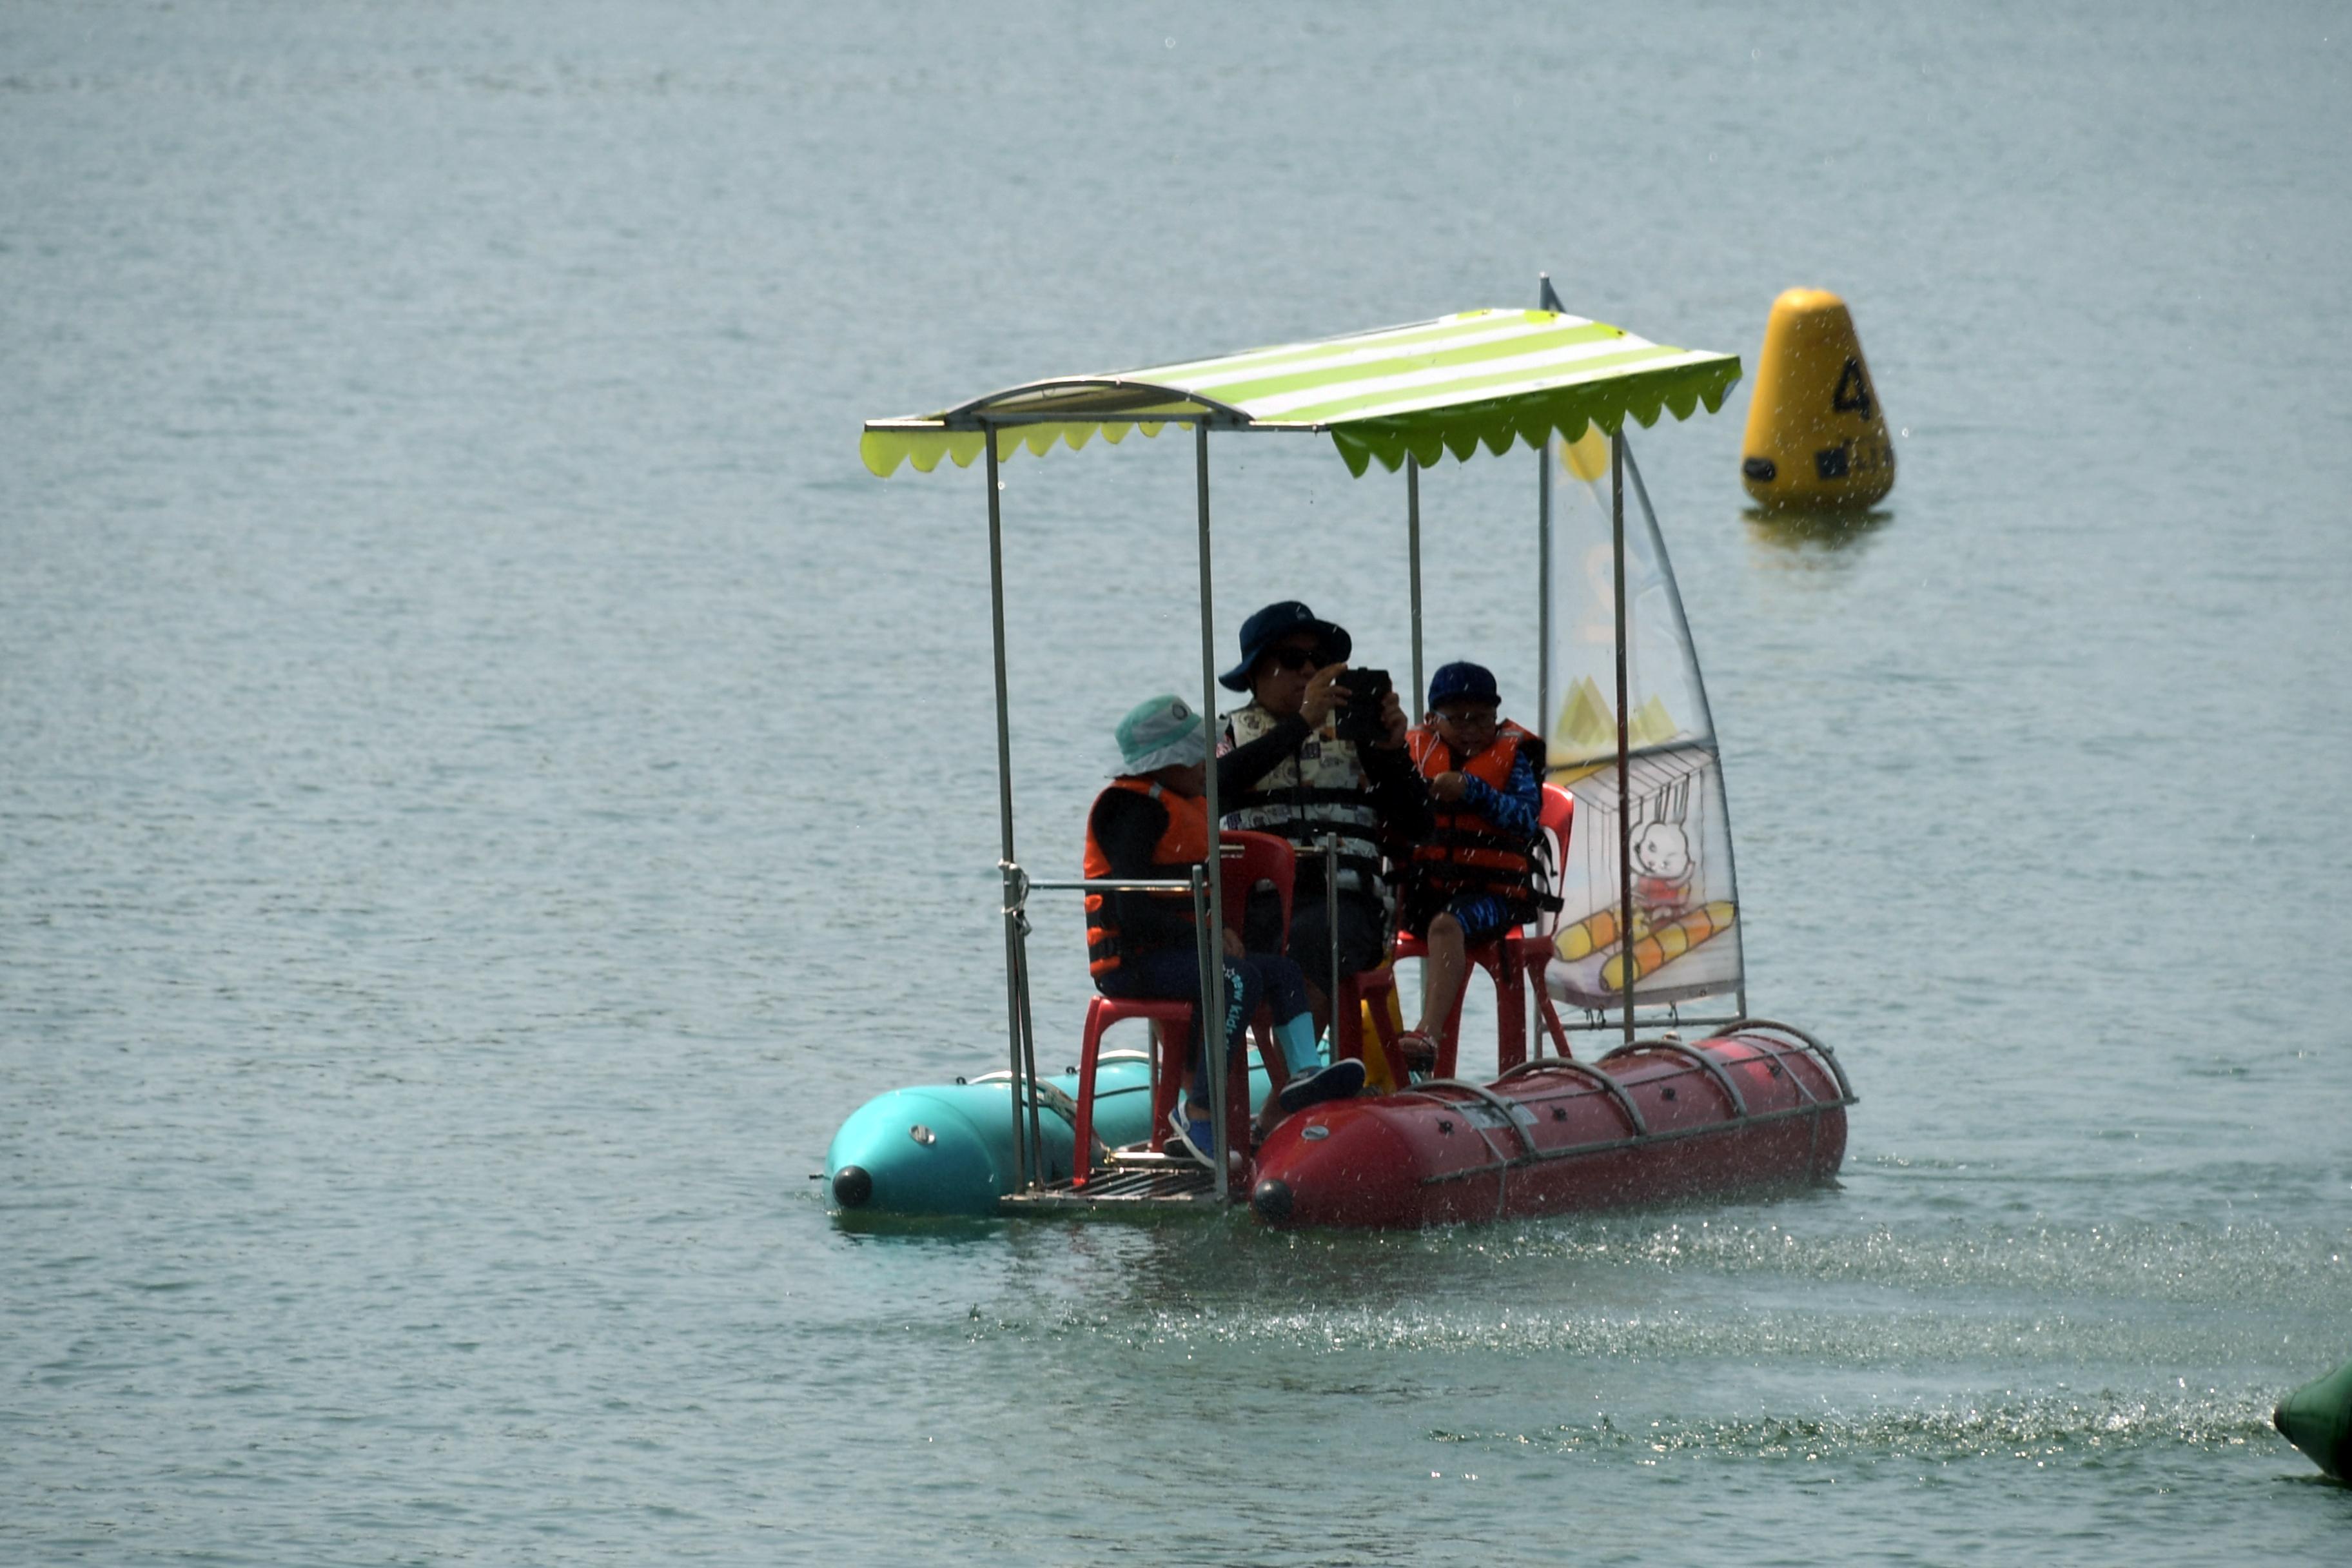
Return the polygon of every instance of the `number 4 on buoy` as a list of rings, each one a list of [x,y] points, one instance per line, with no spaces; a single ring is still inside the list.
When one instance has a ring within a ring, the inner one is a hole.
[[[1885,497],[1895,479],[1895,458],[1882,410],[1847,306],[1840,297],[1825,290],[1791,288],[1775,300],[1767,326],[1743,447],[1742,479],[1749,496],[1765,508],[1832,510],[1866,508]]]

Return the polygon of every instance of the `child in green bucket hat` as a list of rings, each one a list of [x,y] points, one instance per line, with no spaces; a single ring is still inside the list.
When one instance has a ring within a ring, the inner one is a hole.
[[[1169,693],[1139,704],[1121,719],[1115,732],[1122,761],[1088,814],[1084,872],[1088,880],[1180,879],[1206,860],[1212,841],[1204,799],[1209,735],[1202,716],[1180,697]],[[1201,990],[1192,908],[1189,892],[1138,890],[1087,893],[1086,901],[1090,972],[1099,991],[1113,998],[1190,1000],[1197,1004]],[[1276,1019],[1272,1031],[1290,1076],[1269,1119],[1328,1100],[1353,1095],[1362,1087],[1363,1064],[1352,1060],[1322,1067],[1300,968],[1282,954],[1246,952],[1235,931],[1221,931],[1227,1007],[1223,1031],[1229,1058],[1244,1049],[1249,1022],[1264,1005]],[[1207,1066],[1195,1027],[1188,1099],[1172,1118],[1171,1145],[1203,1161],[1210,1143]]]

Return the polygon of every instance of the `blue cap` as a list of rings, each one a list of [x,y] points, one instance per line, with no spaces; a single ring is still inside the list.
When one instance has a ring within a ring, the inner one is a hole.
[[[1499,697],[1494,675],[1486,668],[1468,661],[1454,661],[1440,667],[1433,676],[1428,689],[1427,706],[1433,710],[1449,700],[1465,698],[1499,703]]]
[[[1301,601],[1283,601],[1262,607],[1245,621],[1240,634],[1242,662],[1220,677],[1220,684],[1235,692],[1250,689],[1249,673],[1269,644],[1299,631],[1313,631],[1321,639],[1317,657],[1320,664],[1344,662],[1352,651],[1352,639],[1341,626],[1320,619]]]

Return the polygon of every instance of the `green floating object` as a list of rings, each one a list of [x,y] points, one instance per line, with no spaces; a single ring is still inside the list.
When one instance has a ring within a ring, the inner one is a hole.
[[[2273,1425],[2293,1444],[2331,1477],[2340,1481],[2352,1481],[2352,1361],[2288,1394],[2273,1411]]]

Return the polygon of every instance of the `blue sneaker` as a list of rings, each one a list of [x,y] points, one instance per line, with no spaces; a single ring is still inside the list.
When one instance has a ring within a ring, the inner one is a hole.
[[[1355,1097],[1363,1088],[1366,1079],[1365,1068],[1360,1060],[1344,1059],[1314,1072],[1292,1078],[1280,1091],[1276,1100],[1284,1113],[1288,1114],[1328,1100]]]
[[[1183,1117],[1181,1110],[1171,1110],[1169,1118],[1170,1131],[1163,1142],[1163,1152],[1192,1162],[1213,1172],[1214,1163],[1212,1152],[1214,1142],[1213,1123],[1207,1119],[1189,1120]]]

